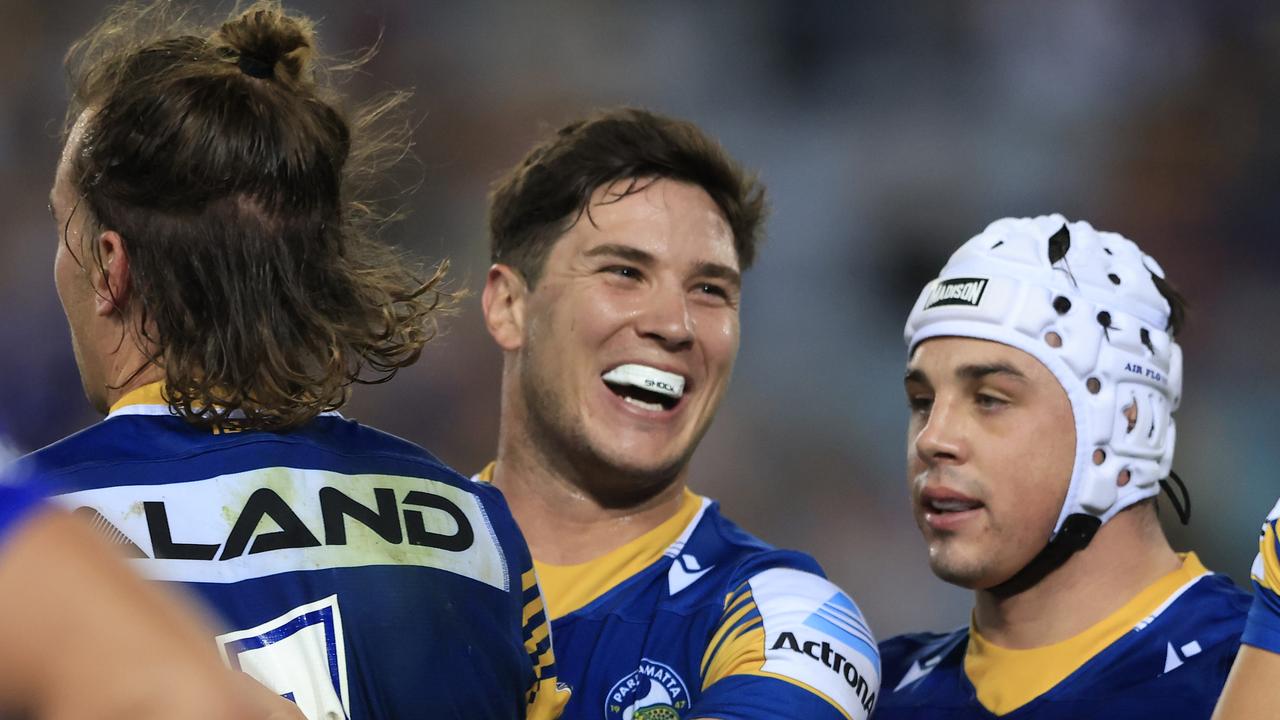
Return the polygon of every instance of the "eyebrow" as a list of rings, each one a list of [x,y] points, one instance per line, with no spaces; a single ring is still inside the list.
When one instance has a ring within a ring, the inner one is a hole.
[[[1025,374],[1010,364],[1002,362],[981,364],[967,364],[956,369],[957,377],[970,380],[980,380],[992,375],[1005,375],[1023,380],[1027,379]]]
[[[974,364],[962,365],[956,369],[955,374],[960,379],[972,381],[980,380],[993,375],[1003,375],[1024,381],[1028,377],[1022,372],[1010,364],[1002,362]],[[904,383],[916,382],[925,384],[929,383],[928,375],[922,370],[918,368],[911,368],[904,374]]]
[[[710,262],[701,262],[696,265],[694,274],[699,277],[718,279],[731,284],[736,287],[741,287],[741,274],[736,270],[720,263]]]
[[[613,256],[640,264],[651,265],[655,259],[651,254],[645,251],[631,246],[613,243],[599,245],[592,248],[584,254],[588,257]]]
[[[607,243],[592,248],[584,253],[586,257],[593,257],[610,256],[647,266],[653,265],[656,261],[655,257],[648,252],[628,245],[613,243]],[[741,272],[721,263],[705,261],[696,264],[693,271],[694,276],[722,280],[737,286],[741,287]]]

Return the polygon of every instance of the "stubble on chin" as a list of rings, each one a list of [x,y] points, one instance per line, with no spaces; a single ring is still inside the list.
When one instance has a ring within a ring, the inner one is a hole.
[[[931,570],[935,576],[947,583],[968,589],[978,589],[990,571],[989,553],[974,550],[969,552],[955,545],[956,539],[945,540],[936,538],[929,541],[929,562]]]

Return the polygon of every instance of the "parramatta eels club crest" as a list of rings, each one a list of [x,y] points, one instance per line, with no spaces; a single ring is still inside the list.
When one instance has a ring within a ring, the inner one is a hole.
[[[679,675],[667,665],[643,657],[638,669],[619,680],[611,689],[606,697],[604,717],[608,720],[679,720],[690,705],[687,686]]]

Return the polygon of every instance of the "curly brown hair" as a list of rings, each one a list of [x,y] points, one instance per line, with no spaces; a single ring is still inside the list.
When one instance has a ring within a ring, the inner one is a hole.
[[[665,178],[691,183],[704,189],[725,215],[732,231],[739,264],[744,271],[752,265],[767,211],[764,186],[730,157],[717,142],[692,123],[639,108],[619,107],[598,112],[565,126],[529,151],[523,159],[495,183],[490,198],[489,222],[492,262],[506,264],[518,270],[530,286],[536,285],[546,256],[554,242],[585,214],[590,218],[590,198],[596,189],[618,180],[632,181],[608,201],[613,202],[643,190],[654,180]]]
[[[122,5],[69,49],[66,63],[73,92],[67,127],[87,111],[84,133],[72,161],[72,182],[97,227],[120,234],[130,258],[130,290],[121,307],[136,314],[135,342],[165,374],[165,397],[173,410],[192,423],[231,429],[287,430],[346,403],[351,383],[383,382],[414,361],[436,332],[439,313],[453,309],[455,297],[443,285],[447,262],[426,270],[379,240],[378,230],[396,217],[369,199],[392,166],[408,155],[411,124],[405,120],[406,93],[390,93],[347,112],[332,78],[360,66],[373,50],[347,63],[320,63],[313,24],[270,0],[256,3],[219,25],[202,24],[165,2]]]

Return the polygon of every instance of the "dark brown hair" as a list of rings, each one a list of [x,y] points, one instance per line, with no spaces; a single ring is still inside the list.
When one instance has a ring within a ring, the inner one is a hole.
[[[692,183],[706,191],[724,214],[733,233],[739,264],[744,271],[752,264],[766,211],[763,186],[729,157],[722,147],[693,124],[641,109],[625,107],[603,111],[566,126],[534,148],[493,186],[489,215],[491,260],[515,267],[531,286],[536,284],[549,249],[559,237],[585,214],[590,218],[590,200],[595,189],[618,180],[633,180],[626,188],[610,196],[610,203],[642,190],[653,180],[664,178]]]
[[[201,26],[163,2],[122,5],[71,48],[66,59],[73,95],[69,121],[88,111],[84,134],[71,163],[72,181],[96,228],[120,233],[130,260],[130,290],[122,307],[137,316],[136,342],[165,373],[166,399],[174,410],[193,423],[232,428],[288,429],[345,403],[352,382],[382,382],[413,362],[436,331],[436,316],[453,305],[442,284],[446,263],[426,273],[376,238],[378,228],[393,218],[367,199],[392,163],[408,155],[409,124],[401,119],[407,94],[393,93],[347,113],[319,61],[313,29],[307,18],[286,14],[275,0],[259,2],[217,27]],[[365,58],[329,70],[351,70]]]

